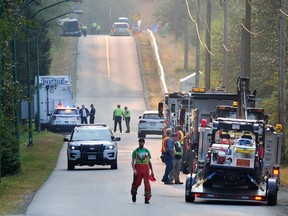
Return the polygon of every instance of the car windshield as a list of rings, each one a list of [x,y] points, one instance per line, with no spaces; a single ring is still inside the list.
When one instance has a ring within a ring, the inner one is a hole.
[[[79,140],[83,141],[96,140],[100,140],[111,141],[111,132],[108,130],[100,130],[94,129],[96,130],[88,129],[83,129],[79,130],[75,130],[73,134],[72,141],[79,141]]]
[[[77,113],[76,109],[58,109],[54,111],[54,114],[63,115],[77,115]]]
[[[159,117],[158,114],[154,113],[156,114],[145,114],[143,115],[143,119],[153,119],[158,120],[163,119],[163,117]]]

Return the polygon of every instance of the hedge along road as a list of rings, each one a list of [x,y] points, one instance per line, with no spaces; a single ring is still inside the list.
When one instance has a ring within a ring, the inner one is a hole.
[[[131,130],[130,134],[116,132],[114,136],[120,136],[121,140],[118,144],[119,149],[118,156],[118,170],[111,170],[110,166],[78,167],[73,171],[67,171],[66,144],[60,153],[57,165],[47,181],[36,194],[28,207],[26,215],[119,215],[133,216],[160,215],[200,215],[207,216],[212,214],[216,216],[237,215],[237,216],[252,215],[262,216],[281,215],[276,207],[270,208],[265,205],[231,202],[209,202],[198,199],[196,204],[185,203],[184,194],[184,185],[164,185],[161,181],[165,166],[160,160],[161,136],[147,136],[145,145],[151,152],[156,182],[151,183],[152,189],[152,198],[149,205],[144,205],[143,184],[139,187],[136,204],[131,202],[130,190],[132,179],[131,156],[132,150],[138,146],[137,129],[138,118],[146,108],[137,55],[135,40],[131,37],[89,36],[79,38],[79,49],[77,75],[76,105],[80,107],[83,103],[88,109],[92,102],[96,108],[96,122],[106,123],[113,129],[112,113],[118,103],[123,107],[128,106],[132,113]],[[181,174],[181,181],[185,181],[185,175]],[[123,123],[123,132],[126,129]]]

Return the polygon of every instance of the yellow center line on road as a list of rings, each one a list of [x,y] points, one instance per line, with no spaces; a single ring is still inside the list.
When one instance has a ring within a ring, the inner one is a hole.
[[[107,69],[107,73],[109,79],[110,77],[110,69],[109,54],[109,47],[108,40],[108,36],[106,36],[106,55]]]

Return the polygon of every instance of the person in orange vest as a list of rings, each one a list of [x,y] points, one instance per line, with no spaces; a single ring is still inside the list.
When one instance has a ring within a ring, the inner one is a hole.
[[[169,173],[171,172],[173,165],[173,160],[174,152],[173,145],[173,141],[171,137],[172,135],[172,130],[171,128],[167,128],[166,132],[166,136],[162,139],[162,147],[161,151],[163,159],[166,165],[165,171],[162,180],[163,183],[164,181],[164,184],[173,184],[172,180],[170,179],[169,178]]]
[[[145,193],[144,191],[145,200],[145,204],[149,204],[149,201],[151,197],[151,188],[149,180],[150,171],[151,169],[151,175],[154,180],[155,180],[151,161],[151,156],[150,151],[146,148],[144,148],[145,140],[144,138],[139,138],[138,143],[139,141],[139,147],[133,151],[132,156],[132,161],[131,163],[133,171],[133,180],[131,188],[132,202],[136,202],[137,189],[141,184],[143,178],[144,182],[144,187]]]

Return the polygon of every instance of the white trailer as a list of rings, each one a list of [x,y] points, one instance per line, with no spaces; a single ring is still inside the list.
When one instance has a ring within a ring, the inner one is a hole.
[[[67,75],[61,75],[57,76],[39,76],[39,90],[38,87],[38,81],[36,76],[35,79],[35,89],[34,102],[35,118],[36,126],[37,130],[39,126],[38,122],[40,121],[40,127],[39,129],[43,129],[48,128],[50,116],[56,106],[60,104],[63,106],[74,106],[73,90],[72,86],[71,77]],[[39,112],[39,117],[37,116]]]

